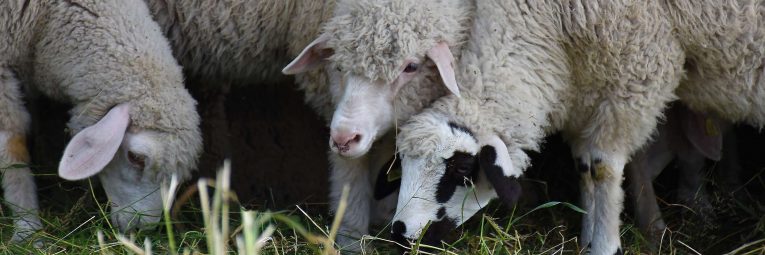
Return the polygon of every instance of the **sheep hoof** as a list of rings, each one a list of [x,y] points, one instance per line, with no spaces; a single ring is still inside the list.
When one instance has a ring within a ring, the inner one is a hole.
[[[40,228],[39,222],[38,224],[23,220],[17,220],[14,232],[10,240],[11,243],[23,243],[30,240],[33,234],[37,232]],[[43,248],[43,242],[40,240],[35,240],[32,245],[36,248]]]

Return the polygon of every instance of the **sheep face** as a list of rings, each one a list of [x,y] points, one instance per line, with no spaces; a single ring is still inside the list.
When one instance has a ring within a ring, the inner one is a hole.
[[[162,139],[160,132],[145,131],[137,133],[128,132],[122,144],[112,159],[98,175],[111,203],[111,219],[123,232],[138,228],[146,228],[150,227],[159,221],[163,207],[160,191],[161,181],[155,173],[159,172],[158,166],[152,159],[157,158],[158,154],[156,150],[162,148],[156,143]]]
[[[347,157],[357,157],[366,153],[378,136],[383,134],[391,128],[395,116],[394,105],[399,91],[413,80],[422,80],[427,76],[439,76],[444,85],[454,94],[459,94],[453,68],[454,58],[448,46],[456,44],[453,37],[460,32],[459,20],[451,19],[435,1],[357,1],[340,4],[344,7],[324,26],[324,33],[305,48],[301,54],[282,71],[287,74],[301,73],[325,63],[327,69],[337,73],[338,78],[332,80],[330,85],[336,107],[330,127],[331,131],[330,147],[335,152]],[[448,10],[454,13],[458,10]]]
[[[180,180],[185,180],[195,165],[200,149],[198,129],[178,130],[172,132],[137,128],[130,125],[130,105],[122,104],[111,109],[101,120],[77,133],[68,144],[59,167],[59,176],[68,180],[79,180],[98,174],[104,189],[111,202],[112,221],[124,232],[137,228],[147,228],[159,221],[163,206],[160,189],[163,183],[175,172]]]
[[[392,239],[406,246],[410,245],[407,241],[416,240],[422,237],[422,243],[436,245],[451,230],[463,223],[499,194],[506,203],[514,204],[520,193],[520,186],[516,180],[521,174],[514,172],[506,146],[496,135],[478,136],[470,130],[453,122],[445,121],[432,121],[428,123],[414,122],[402,128],[399,139],[402,161],[402,175],[397,210],[392,227]],[[406,148],[402,143],[417,147]]]

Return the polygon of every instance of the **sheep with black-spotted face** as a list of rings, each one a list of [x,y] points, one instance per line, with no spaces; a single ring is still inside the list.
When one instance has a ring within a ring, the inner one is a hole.
[[[416,124],[421,118],[409,123],[401,135],[422,144],[416,147],[405,146],[401,148],[402,166],[407,176],[402,179],[398,209],[391,230],[395,241],[406,244],[404,238],[420,237],[426,224],[430,224],[421,241],[426,244],[436,244],[445,235],[468,219],[487,204],[499,194],[507,202],[513,204],[520,194],[520,186],[516,180],[523,173],[513,167],[504,142],[496,136],[479,137],[467,128],[447,120],[427,123],[434,125],[423,129]]]
[[[520,168],[514,167],[505,143],[497,135],[481,135],[443,115],[431,111],[414,117],[401,129],[399,144],[403,173],[397,210],[391,231],[393,240],[405,245],[407,240],[413,240],[421,236],[423,243],[433,245],[438,243],[444,235],[463,223],[497,196],[510,205],[514,204],[521,192],[517,179],[523,174]],[[524,155],[515,155],[517,162],[527,161]],[[429,223],[428,230],[423,236],[422,231]]]
[[[468,219],[495,197],[512,207],[520,192],[516,179],[530,164],[526,151],[538,151],[545,135],[560,131],[572,148],[572,153],[580,164],[583,208],[587,211],[582,222],[581,247],[589,247],[591,254],[620,254],[619,221],[623,196],[621,185],[623,168],[630,155],[647,141],[666,103],[674,98],[673,91],[679,84],[683,60],[682,48],[671,35],[672,27],[659,4],[596,0],[583,4],[579,1],[519,1],[488,0],[476,2],[476,18],[458,64],[462,69],[456,75],[458,82],[469,89],[461,89],[461,98],[449,95],[439,99],[400,127],[397,143],[402,160],[401,188],[392,229],[393,238],[403,245],[422,237],[426,243],[437,244],[441,235]],[[436,231],[424,230],[427,225],[438,227]]]

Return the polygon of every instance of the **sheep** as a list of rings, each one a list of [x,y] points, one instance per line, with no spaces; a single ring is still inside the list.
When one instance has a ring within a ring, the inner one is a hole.
[[[449,48],[460,48],[472,0],[384,1],[333,1],[231,1],[209,0],[175,1],[145,0],[173,47],[175,54],[189,77],[217,80],[225,84],[231,82],[266,83],[281,82],[285,79],[275,71],[274,66],[287,66],[281,71],[286,74],[295,74],[298,85],[305,93],[305,101],[331,124],[333,132],[330,146],[335,153],[329,156],[333,168],[331,201],[333,208],[337,206],[342,186],[347,183],[351,184],[351,203],[340,231],[355,238],[339,237],[340,246],[367,232],[370,211],[371,187],[370,169],[378,169],[395,149],[393,137],[382,138],[393,125],[394,118],[404,119],[447,91],[441,87],[402,86],[407,83],[417,84],[419,80],[438,79],[438,74],[432,72],[419,72],[418,69],[435,70],[430,62],[426,62],[426,56],[435,60],[450,90],[459,93],[450,71],[452,56]],[[365,129],[358,140],[347,134],[358,128]],[[396,83],[387,85],[390,89],[371,90],[368,88],[385,88],[382,83],[390,83],[402,73]],[[370,149],[375,140],[388,140],[375,144],[374,149]],[[356,111],[349,111],[352,106],[362,106]],[[291,63],[285,56],[297,56]],[[394,115],[393,100],[397,107]],[[373,155],[364,155],[371,150]]]
[[[707,113],[720,117],[723,122],[730,123],[742,122],[761,128],[765,125],[765,89],[763,85],[762,71],[765,52],[765,27],[758,25],[765,22],[765,17],[761,10],[763,5],[763,1],[752,1],[744,3],[733,1],[707,1],[671,0],[666,2],[665,8],[676,32],[675,37],[682,46],[687,56],[685,66],[687,74],[675,93],[691,111]],[[734,171],[739,167],[734,164],[729,166]],[[733,140],[725,138],[726,142]],[[659,228],[662,222],[658,222]]]
[[[659,2],[607,1],[494,1],[477,1],[476,14],[470,37],[458,65],[462,68],[457,74],[459,84],[472,84],[471,90],[461,90],[461,98],[451,95],[440,98],[427,109],[411,118],[400,128],[397,143],[402,162],[402,176],[397,209],[391,229],[392,239],[400,243],[419,238],[426,244],[438,242],[445,233],[461,224],[497,196],[506,204],[513,205],[521,191],[517,179],[530,162],[525,150],[536,151],[545,134],[560,131],[570,146],[580,172],[584,215],[580,241],[583,247],[589,247],[591,254],[621,254],[619,235],[619,217],[623,196],[620,186],[623,168],[632,153],[640,148],[648,139],[667,102],[675,98],[673,91],[681,82],[684,53],[672,34],[672,25]]]
[[[388,0],[384,1],[339,1],[333,15],[323,26],[321,34],[302,51],[282,72],[289,74],[295,74],[322,67],[330,78],[329,89],[333,112],[330,124],[330,147],[332,151],[329,156],[331,167],[330,208],[336,208],[344,185],[349,185],[350,189],[347,209],[341,222],[339,244],[352,250],[363,249],[354,243],[360,237],[368,233],[369,218],[372,198],[373,169],[379,169],[381,164],[393,154],[395,141],[390,131],[395,123],[404,121],[413,114],[418,112],[435,99],[448,93],[459,95],[459,87],[454,77],[453,54],[461,48],[471,23],[474,0],[437,0],[415,1]],[[443,84],[434,84],[434,80],[441,80]],[[307,95],[308,101],[315,96]]]
[[[138,0],[70,1],[0,1],[0,108],[0,163],[3,167],[5,197],[18,218],[15,222],[15,232],[11,240],[22,240],[41,227],[37,212],[37,201],[34,182],[28,167],[6,168],[8,164],[21,165],[29,162],[24,139],[30,120],[22,99],[21,86],[32,88],[54,99],[74,104],[68,126],[73,137],[67,145],[58,169],[58,175],[67,180],[77,180],[98,174],[104,189],[111,202],[112,221],[123,231],[146,226],[159,220],[162,203],[159,190],[161,183],[176,175],[182,180],[189,178],[201,151],[201,135],[198,128],[199,118],[195,110],[195,101],[185,89],[181,70],[158,26],[152,19],[144,2]]]
[[[652,182],[673,160],[677,158],[677,164],[680,171],[678,186],[678,198],[689,205],[704,218],[708,218],[711,207],[707,194],[703,185],[703,169],[706,165],[706,159],[718,161],[725,155],[729,164],[725,174],[737,176],[740,169],[735,159],[735,146],[730,146],[735,139],[729,123],[722,121],[715,117],[691,111],[679,103],[675,103],[668,109],[665,122],[658,125],[655,138],[645,147],[633,155],[631,162],[625,166],[625,175],[628,181],[627,189],[628,199],[633,206],[636,224],[644,235],[652,242],[656,243],[666,227],[657,204]],[[727,148],[723,152],[723,142]]]

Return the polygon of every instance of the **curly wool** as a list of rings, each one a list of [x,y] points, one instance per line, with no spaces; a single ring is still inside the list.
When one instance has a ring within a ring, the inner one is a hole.
[[[501,3],[497,1],[479,2],[475,21],[470,38],[460,60],[458,78],[460,84],[472,84],[472,89],[464,92],[461,99],[451,96],[439,99],[422,113],[412,117],[402,128],[397,139],[398,147],[402,154],[417,156],[433,151],[447,139],[437,132],[430,132],[437,122],[451,121],[467,127],[478,134],[498,134],[507,145],[515,167],[525,169],[529,162],[525,150],[538,151],[544,135],[562,130],[574,148],[592,146],[610,151],[629,153],[639,148],[647,141],[666,102],[675,98],[672,92],[680,80],[683,55],[678,45],[669,40],[663,49],[650,49],[650,55],[662,54],[661,58],[642,57],[643,48],[656,46],[654,42],[668,41],[661,34],[668,34],[669,23],[657,5],[618,3],[607,1],[594,1],[591,6],[578,5],[578,1],[550,1]],[[622,65],[618,58],[633,57],[634,65]],[[641,21],[632,25],[622,17],[637,16]],[[625,49],[621,46],[628,43],[639,46]],[[598,29],[592,29],[596,24],[610,24]],[[627,79],[623,77],[638,77],[644,80]]]
[[[687,77],[677,90],[677,94],[684,103],[696,112],[710,112],[734,122],[742,121],[761,128],[765,125],[765,78],[762,74],[765,61],[765,19],[765,1],[734,1],[730,0],[716,1],[666,0],[666,6],[676,32],[676,37],[681,43],[687,55]]]
[[[401,63],[396,63],[407,57],[423,59],[427,48],[439,41],[448,42],[454,50],[460,48],[465,38],[471,5],[466,5],[464,0],[392,1],[338,1],[332,0],[310,1],[244,1],[193,0],[187,1],[146,0],[156,21],[160,24],[173,47],[175,55],[190,76],[246,83],[279,83],[286,78],[279,71],[308,44],[322,33],[332,35],[327,45],[336,51],[330,62],[334,65],[319,70],[297,75],[296,80],[301,90],[305,91],[305,101],[327,120],[331,118],[337,98],[330,90],[328,72],[339,68],[374,81],[384,80],[391,81],[400,71]],[[409,96],[399,100],[405,112],[414,112],[408,109],[411,102],[418,109],[444,93],[440,88],[417,89],[407,88],[414,95],[431,95],[422,103]]]
[[[405,59],[410,58],[422,59],[429,48],[439,42],[445,42],[456,49],[461,45],[470,20],[470,8],[462,1],[447,0],[401,1],[390,0],[380,1],[355,1],[347,0],[339,2],[336,14],[324,27],[324,34],[331,35],[327,45],[335,50],[335,54],[330,60],[337,66],[352,68],[346,72],[376,81],[391,82],[400,74]]]

